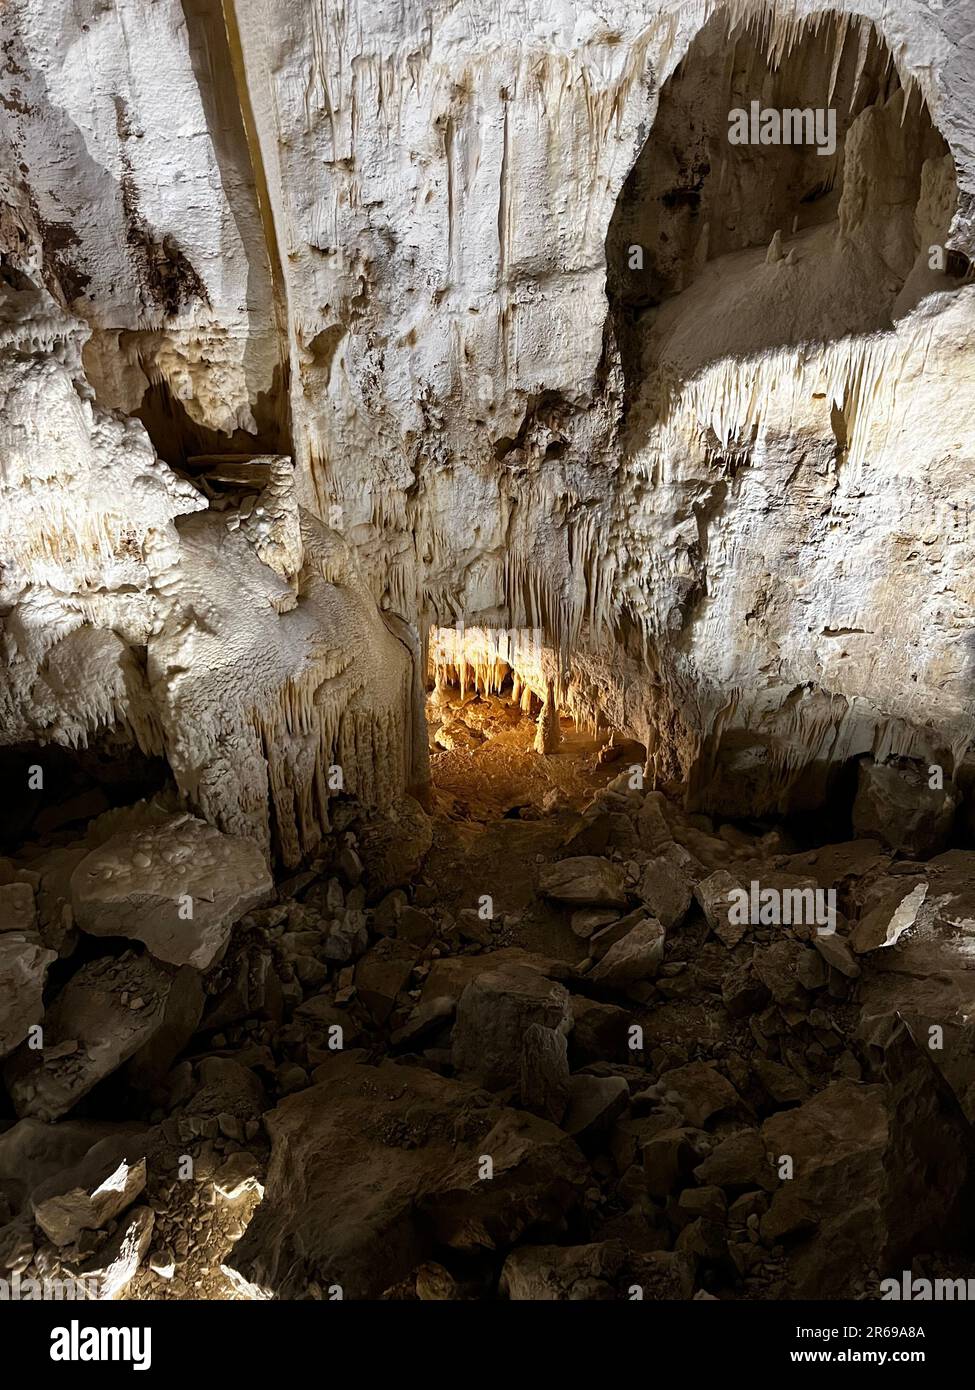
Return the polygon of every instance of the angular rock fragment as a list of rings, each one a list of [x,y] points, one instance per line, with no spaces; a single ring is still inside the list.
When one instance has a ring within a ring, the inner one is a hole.
[[[570,926],[575,935],[583,939],[587,939],[616,920],[619,914],[617,909],[582,909],[573,912],[570,919]]]
[[[636,825],[638,836],[641,844],[648,853],[655,856],[665,853],[673,843],[673,838],[669,823],[664,810],[667,802],[660,792],[649,792],[644,799],[637,816]]]
[[[121,1124],[95,1120],[66,1120],[54,1125],[29,1117],[20,1120],[0,1135],[0,1191],[16,1212],[30,1197],[67,1171],[73,1169],[103,1140],[140,1132],[144,1128],[135,1121]],[[57,1190],[56,1183],[50,1190]]]
[[[144,1157],[130,1165],[124,1157],[115,1168],[103,1176],[91,1175],[97,1165],[89,1164],[63,1175],[58,1185],[66,1188],[62,1192],[43,1196],[35,1194],[33,1205],[35,1220],[50,1240],[58,1247],[74,1244],[84,1231],[99,1229],[115,1218],[139,1196],[146,1184],[146,1164]]]
[[[613,988],[621,988],[650,979],[657,973],[663,961],[665,944],[665,930],[657,920],[648,917],[634,927],[611,947],[593,969],[589,978],[601,985]]]
[[[755,1129],[742,1129],[722,1140],[694,1170],[694,1176],[699,1183],[733,1190],[761,1188],[771,1192],[777,1185],[764,1137]]]
[[[837,934],[817,934],[812,937],[812,944],[829,967],[838,971],[847,978],[854,979],[860,975],[861,968],[855,959],[846,941]]]
[[[576,1205],[589,1178],[589,1168],[576,1144],[556,1127],[535,1116],[505,1108],[478,1146],[478,1162],[473,1154],[461,1156],[418,1202],[438,1242],[462,1251],[505,1248],[518,1239],[527,1228],[561,1227],[566,1213]],[[482,1177],[482,1159],[490,1159],[492,1176],[489,1182]]]
[[[519,1090],[522,1107],[556,1124],[561,1122],[569,1101],[570,1079],[565,1031],[560,1028],[552,1028],[533,1023],[526,1030],[522,1047]]]
[[[799,978],[799,967],[807,948],[793,939],[777,940],[765,947],[757,947],[754,952],[752,964],[756,975],[780,1007],[801,1014],[809,1008],[809,997]]]
[[[72,909],[78,926],[91,935],[126,937],[143,942],[155,958],[177,966],[188,964],[205,971],[224,951],[234,924],[248,911],[271,899],[275,890],[263,853],[252,841],[224,834],[193,816],[183,814],[153,826],[117,833],[78,863],[71,876]]]
[[[376,1023],[384,1023],[394,1008],[398,996],[406,987],[420,955],[416,947],[395,938],[387,938],[379,941],[359,961],[355,969],[355,984],[360,997]]]
[[[403,907],[395,926],[395,934],[414,945],[422,947],[427,945],[437,933],[437,923],[429,913],[408,905]]]
[[[579,1066],[602,1060],[617,1060],[623,1056],[628,1040],[628,1029],[632,1020],[632,1014],[614,1005],[591,1000],[573,994],[571,1001],[573,1026],[569,1039],[569,1049],[573,1066]]]
[[[789,874],[812,879],[823,889],[842,890],[848,882],[868,878],[882,871],[891,861],[878,839],[861,838],[827,845],[792,855],[784,860],[783,867]]]
[[[722,983],[722,999],[730,1015],[737,1019],[761,1011],[768,1004],[770,997],[768,989],[755,972],[752,963],[748,962],[736,968],[725,977]]]
[[[600,961],[611,947],[624,938],[634,927],[647,920],[647,911],[640,907],[596,930],[589,940],[589,955],[596,961]]]
[[[734,1086],[714,1067],[704,1062],[694,1062],[662,1073],[659,1083],[665,1092],[674,1091],[679,1098],[677,1103],[684,1114],[688,1123],[697,1128],[703,1127],[713,1116],[734,1111],[740,1107],[741,1100]]]
[[[879,904],[856,924],[851,935],[851,943],[854,950],[861,955],[876,950],[896,945],[900,938],[914,926],[928,891],[926,883],[921,883],[912,888],[906,883],[902,889],[895,889]]]
[[[549,1123],[531,1115],[484,1104],[482,1092],[424,1069],[384,1062],[378,1067],[360,1065],[351,1057],[338,1056],[318,1073],[322,1081],[285,1101],[265,1119],[273,1143],[264,1199],[226,1264],[253,1285],[282,1297],[303,1292],[311,1281],[342,1286],[346,1300],[376,1297],[446,1245],[459,1250],[503,1249],[531,1225],[557,1222],[577,1203],[588,1181],[588,1166],[573,1141]]]
[[[31,1026],[40,1022],[44,1012],[43,993],[49,966],[57,957],[57,953],[42,946],[38,938],[19,931],[0,931],[0,1057],[5,1057],[26,1039]]]
[[[453,1300],[458,1297],[458,1286],[452,1275],[445,1268],[434,1261],[426,1261],[415,1270],[414,1282],[417,1298],[421,1301],[444,1301]]]
[[[529,1027],[533,1024],[567,1033],[571,1025],[569,996],[565,987],[523,966],[510,965],[478,975],[467,987],[459,1000],[452,1044],[454,1064],[458,1072],[476,1076],[492,1089],[518,1084],[520,1076],[523,1043]]]
[[[437,1033],[453,1020],[456,1010],[456,999],[442,994],[419,1004],[414,1009],[403,1025],[390,1035],[390,1044],[396,1047],[414,1046],[431,1035]]]
[[[583,1142],[609,1129],[627,1107],[629,1099],[629,1088],[625,1078],[618,1076],[595,1076],[579,1073],[571,1078],[568,1109],[562,1122],[563,1128],[579,1142]]]
[[[627,901],[622,872],[614,863],[590,855],[566,859],[539,867],[539,889],[544,896],[573,907],[623,907]]]
[[[409,796],[400,797],[388,813],[376,812],[359,828],[358,849],[363,864],[369,902],[376,902],[391,890],[409,884],[417,873],[432,844],[433,832],[430,819],[416,800]]]
[[[930,787],[926,768],[908,764],[880,764],[864,759],[858,766],[858,785],[853,807],[853,826],[857,834],[876,837],[893,850],[914,858],[926,858],[944,848],[951,830],[958,803],[957,793],[950,781],[938,790]]]
[[[99,1300],[115,1300],[122,1297],[138,1270],[151,1245],[155,1217],[153,1210],[147,1206],[134,1209],[123,1222],[114,1236],[109,1239],[98,1253],[71,1270],[77,1278],[96,1282]]]
[[[741,884],[726,870],[718,869],[695,886],[694,893],[704,913],[708,926],[724,945],[730,949],[740,942],[748,930],[748,923],[743,914],[732,912],[736,905],[735,893],[741,891]]]
[[[690,856],[678,846],[673,845],[645,865],[638,892],[650,912],[668,931],[679,926],[687,915],[693,898],[694,886],[689,868]]]
[[[35,893],[29,883],[13,882],[8,884],[0,885],[0,933],[14,931],[29,934],[34,932],[36,923]]]
[[[692,1170],[699,1156],[697,1148],[697,1133],[693,1129],[676,1127],[658,1132],[643,1145],[641,1156],[648,1189],[651,1195],[660,1198],[668,1197]]]
[[[807,1098],[809,1089],[803,1080],[787,1066],[756,1055],[752,1062],[752,1067],[763,1088],[774,1103],[782,1106],[801,1102]]]
[[[36,1050],[24,1046],[8,1060],[5,1076],[17,1113],[52,1120],[64,1114],[105,1077],[146,1048],[155,1050],[152,1070],[156,1073],[166,1068],[194,1031],[202,1014],[203,998],[198,976],[190,966],[173,973],[147,956],[126,954],[118,958],[105,957],[89,963],[74,975],[44,1016],[44,1046]]]
[[[771,1240],[800,1237],[815,1228],[816,1237],[797,1250],[790,1268],[795,1297],[850,1297],[858,1280],[863,1283],[871,1269],[886,1269],[898,1251],[908,1251],[920,1232],[948,1228],[964,1179],[965,1163],[959,1151],[948,1146],[937,1175],[916,1171],[917,1159],[910,1152],[915,1139],[903,1130],[892,1109],[893,1098],[884,1086],[837,1080],[798,1108],[772,1116],[763,1126],[763,1140],[773,1160],[773,1173],[782,1173],[782,1159],[789,1159],[788,1176],[775,1184],[771,1206],[762,1221],[762,1232]]]
[[[494,951],[489,954],[445,957],[435,961],[423,986],[421,1003],[440,995],[448,995],[458,1000],[470,982],[481,974],[510,965],[531,969],[545,978],[561,980],[569,978],[574,974],[572,968],[559,961],[514,947]]]
[[[328,927],[321,950],[323,957],[328,960],[343,964],[358,958],[368,949],[369,937],[365,913],[359,910],[350,908],[344,910]]]

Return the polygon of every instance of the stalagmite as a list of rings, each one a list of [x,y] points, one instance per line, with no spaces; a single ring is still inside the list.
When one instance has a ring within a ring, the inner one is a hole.
[[[545,700],[538,717],[536,738],[534,744],[536,752],[543,754],[556,752],[560,742],[559,714],[555,699],[554,682],[548,681]]]

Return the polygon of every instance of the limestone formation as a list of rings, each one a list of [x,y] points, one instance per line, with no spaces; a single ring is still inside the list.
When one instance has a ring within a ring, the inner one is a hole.
[[[975,87],[975,0],[602,0],[434,0],[390,7],[376,0],[6,0],[0,27],[0,1293],[72,1279],[84,1297],[154,1301],[626,1302],[842,1301],[852,1323],[893,1278],[967,1278],[975,1234],[970,1173],[975,1109]]]
[[[97,936],[126,937],[143,942],[155,958],[175,966],[190,965],[203,971],[224,953],[233,926],[248,910],[270,899],[274,885],[261,852],[253,842],[224,835],[194,817],[184,815],[142,830],[116,834],[83,859],[71,875],[71,900],[74,919],[83,930]]]

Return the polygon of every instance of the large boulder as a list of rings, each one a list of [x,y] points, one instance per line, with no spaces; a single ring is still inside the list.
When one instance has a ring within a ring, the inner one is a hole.
[[[264,1200],[226,1263],[249,1283],[285,1298],[303,1292],[313,1279],[324,1288],[339,1284],[346,1299],[373,1299],[443,1250],[505,1249],[529,1227],[557,1228],[565,1213],[577,1203],[589,1180],[588,1165],[572,1140],[550,1123],[536,1117],[485,1103],[482,1091],[426,1070],[386,1061],[374,1068],[347,1056],[337,1056],[316,1071],[316,1085],[288,1099],[265,1118],[272,1145]]]
[[[789,1239],[801,1241],[790,1264],[793,1297],[814,1298],[850,1298],[872,1271],[888,1272],[911,1254],[918,1240],[945,1237],[957,1215],[957,1203],[967,1175],[964,1151],[956,1136],[938,1132],[924,1108],[931,1099],[916,1093],[908,1111],[905,1094],[882,1085],[838,1080],[796,1109],[780,1112],[765,1122],[761,1135],[780,1179],[761,1227],[763,1238],[770,1242]],[[784,1159],[790,1159],[792,1177],[782,1177]]]
[[[571,1027],[570,997],[564,986],[524,966],[507,965],[478,975],[465,989],[459,1000],[453,1034],[453,1061],[458,1072],[476,1077],[492,1089],[517,1084],[520,1078],[523,1050],[528,1030],[533,1024],[567,1033]]]
[[[143,942],[155,958],[176,966],[190,965],[203,972],[224,952],[234,924],[249,910],[271,899],[275,888],[262,851],[250,840],[225,834],[191,815],[180,815],[151,826],[122,831],[91,852],[78,864],[71,876],[72,910],[80,928],[95,936],[125,937]]]
[[[882,764],[865,759],[858,766],[858,784],[852,812],[854,832],[859,835],[875,837],[893,850],[914,858],[926,858],[944,848],[950,836],[958,804],[958,796],[950,781],[941,788],[931,788],[926,770],[919,765],[890,763]]]

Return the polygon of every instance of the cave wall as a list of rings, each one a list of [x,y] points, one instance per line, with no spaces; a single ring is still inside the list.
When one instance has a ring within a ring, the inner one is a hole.
[[[372,2],[275,6],[259,0],[84,3],[57,15],[41,0],[14,0],[1,19],[6,253],[88,330],[83,362],[99,406],[139,415],[164,460],[217,451],[293,454],[298,501],[347,544],[372,599],[416,637],[453,621],[543,630],[567,699],[580,711],[597,706],[647,741],[657,775],[686,774],[700,803],[715,804],[742,758],[753,771],[754,806],[785,803],[811,768],[867,751],[964,760],[971,736],[968,651],[970,620],[971,287],[927,275],[921,250],[929,234],[972,253],[971,5],[836,6],[845,45],[859,43],[866,17],[891,54],[887,84],[866,121],[856,101],[844,112],[836,226],[802,228],[792,261],[752,242],[767,222],[715,243],[635,328],[640,370],[630,371],[617,320],[620,248],[612,233],[654,131],[661,88],[719,23],[755,63],[787,64],[824,30],[814,5],[612,4],[600,18],[576,5],[490,4],[393,14]],[[923,99],[934,125],[901,187],[877,172],[920,120]],[[876,229],[895,222],[901,238],[892,271]],[[874,293],[878,254],[890,273]],[[917,263],[904,265],[906,225]]]

